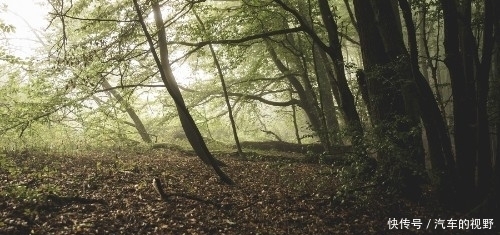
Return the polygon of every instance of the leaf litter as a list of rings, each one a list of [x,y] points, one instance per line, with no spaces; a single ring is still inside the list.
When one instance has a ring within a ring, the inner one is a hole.
[[[14,166],[0,168],[0,234],[292,234],[378,234],[387,232],[387,221],[389,217],[433,216],[437,212],[401,199],[379,197],[377,202],[364,207],[357,207],[348,203],[342,204],[334,203],[332,199],[337,187],[335,166],[295,162],[265,161],[249,161],[223,154],[216,156],[230,166],[223,168],[237,184],[232,187],[222,184],[208,166],[203,165],[196,157],[167,150],[151,150],[141,154],[124,152],[106,153],[99,152],[74,155],[34,153]],[[175,195],[163,201],[151,184],[154,177],[162,180],[165,192]],[[191,200],[189,196],[203,200]],[[412,235],[416,231],[405,231]]]

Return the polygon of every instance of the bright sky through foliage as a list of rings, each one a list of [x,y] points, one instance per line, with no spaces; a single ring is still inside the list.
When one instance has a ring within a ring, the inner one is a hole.
[[[19,57],[27,57],[36,55],[36,49],[43,46],[42,41],[47,41],[42,37],[49,24],[48,15],[50,8],[44,0],[0,0],[0,20],[7,25],[11,25],[15,27],[15,32],[5,33],[0,37],[0,42],[4,49],[8,50],[12,54]],[[185,76],[192,73],[186,64],[182,65],[176,64],[173,68],[179,83],[187,86],[189,78]]]
[[[3,9],[0,12],[0,18],[5,24],[14,26],[16,31],[9,33],[5,33],[1,38],[2,44],[7,47],[8,50],[15,55],[20,57],[29,56],[35,54],[34,50],[42,45],[37,35],[41,37],[48,25],[48,21],[46,19],[48,8],[44,5],[44,1],[38,0],[0,0],[0,7]]]

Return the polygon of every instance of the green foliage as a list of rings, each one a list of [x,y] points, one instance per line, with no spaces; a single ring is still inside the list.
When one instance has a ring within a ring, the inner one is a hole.
[[[6,153],[0,153],[0,173],[5,174],[13,175],[17,175],[19,173],[19,169],[17,168],[16,164],[13,159],[9,158]]]
[[[7,24],[3,23],[5,22],[0,21],[0,31],[6,33],[14,33],[15,31],[15,26]]]
[[[369,200],[374,188],[373,186],[376,184],[375,175],[377,167],[377,162],[372,158],[367,156],[356,154],[350,154],[340,162],[338,162],[340,166],[337,169],[337,178],[339,181],[339,187],[334,196],[333,201],[340,204],[355,202],[354,205],[365,205]]]
[[[421,137],[420,127],[418,126],[407,132],[400,132],[401,126],[408,125],[409,119],[401,117],[394,117],[395,121],[378,125],[370,132],[367,132],[365,139],[365,146],[357,146],[361,149],[356,149],[349,155],[341,161],[336,162],[341,165],[337,172],[341,187],[333,199],[339,203],[350,201],[368,201],[373,196],[375,192],[382,192],[387,195],[402,195],[411,199],[419,199],[421,192],[421,186],[428,181],[425,169],[417,164],[415,159],[411,156],[416,156],[420,149],[412,149],[406,141]],[[369,151],[365,154],[365,147]]]
[[[374,149],[377,149],[378,155],[379,168],[377,171],[377,182],[385,189],[387,193],[392,193],[401,194],[417,200],[421,193],[421,185],[426,181],[427,177],[423,166],[419,166],[415,157],[421,154],[421,146],[416,146],[410,141],[421,138],[421,126],[412,127],[409,132],[400,131],[402,126],[409,126],[411,121],[404,117],[394,117],[394,121],[382,123],[375,128],[374,133]]]
[[[0,173],[9,178],[22,178],[22,181],[7,181],[7,184],[1,187],[2,191],[0,196],[10,198],[14,198],[18,200],[29,202],[39,201],[46,195],[50,193],[56,193],[60,191],[59,187],[54,184],[42,184],[38,185],[36,182],[43,181],[44,178],[52,176],[55,172],[46,166],[40,169],[34,170],[24,166],[25,156],[29,154],[26,150],[23,152],[9,152],[0,154]]]
[[[33,201],[34,202],[42,200],[46,195],[51,194],[57,193],[61,190],[57,185],[51,184],[43,184],[36,188],[32,188],[25,185],[18,184],[16,185],[8,185],[5,189],[2,196],[3,196],[29,202]]]
[[[13,58],[4,56],[20,67],[8,72],[9,79],[0,85],[1,92],[0,105],[0,129],[3,140],[11,140],[16,149],[36,147],[69,151],[84,147],[90,149],[109,147],[123,149],[140,140],[137,131],[130,125],[130,119],[122,105],[101,88],[102,79],[107,79],[112,86],[124,86],[117,90],[137,113],[150,133],[157,135],[159,140],[166,140],[169,134],[165,129],[172,122],[176,122],[177,114],[171,99],[162,88],[139,87],[143,85],[158,85],[157,68],[148,51],[144,36],[136,23],[136,14],[130,2],[120,0],[115,2],[78,0],[70,4],[66,1],[48,1],[57,12],[63,12],[72,18],[52,14],[50,28],[43,40],[47,46],[39,49],[49,57],[40,56],[26,61],[17,61]],[[214,139],[229,142],[232,136],[227,126],[226,110],[211,57],[206,46],[200,47],[187,45],[214,40],[239,39],[270,31],[284,29],[296,24],[292,17],[274,4],[258,2],[206,2],[193,4],[181,1],[163,1],[162,5],[169,44],[170,61],[174,70],[179,67],[180,73],[174,72],[180,83],[189,83],[189,92],[184,92],[185,99],[195,120],[200,124],[202,132]],[[289,107],[278,107],[263,105],[247,96],[252,95],[278,102],[296,98],[287,80],[272,62],[262,38],[238,43],[218,43],[213,45],[223,70],[229,91],[237,95],[230,97],[242,139],[270,139],[260,130],[271,130],[283,139],[294,136],[290,123]],[[310,44],[302,34],[276,35],[270,38],[280,58],[289,66],[292,73],[303,74],[304,81],[311,80],[314,93],[317,85],[311,79],[313,69]],[[306,3],[291,1],[292,6],[307,9]],[[299,112],[299,127],[307,122],[305,115]],[[149,4],[141,2],[145,14],[151,14]],[[195,17],[195,12],[201,19],[205,27],[201,27]],[[154,33],[155,25],[147,21],[150,31]],[[318,10],[313,4],[312,14],[316,14]],[[324,37],[326,32],[321,31],[319,36]],[[75,18],[103,20],[80,20]]]
[[[406,155],[392,155],[386,158],[380,165],[381,165],[377,172],[377,181],[388,194],[399,194],[412,199],[418,199],[421,195],[421,185],[425,182],[427,177],[425,172],[422,168],[406,157]]]

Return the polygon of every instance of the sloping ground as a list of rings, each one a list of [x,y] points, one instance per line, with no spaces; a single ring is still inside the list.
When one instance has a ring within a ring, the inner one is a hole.
[[[357,205],[347,202],[341,205],[332,203],[331,196],[336,190],[335,170],[332,166],[300,163],[259,161],[241,161],[234,157],[218,157],[231,167],[224,168],[238,185],[232,186],[221,185],[210,168],[201,164],[197,158],[183,156],[167,150],[156,150],[143,154],[103,154],[97,153],[78,156],[61,156],[25,153],[18,162],[3,160],[0,169],[0,234],[220,234],[386,234],[388,217],[430,219],[436,217],[446,218],[451,215],[439,214],[434,207],[429,210],[415,204],[377,194],[369,205]],[[174,196],[162,202],[151,183],[156,176],[164,182],[166,193],[176,193],[182,196]],[[195,197],[211,202],[188,199]],[[427,230],[420,233],[425,235],[433,231]],[[404,234],[400,230],[391,234]],[[406,230],[407,235],[416,232]]]

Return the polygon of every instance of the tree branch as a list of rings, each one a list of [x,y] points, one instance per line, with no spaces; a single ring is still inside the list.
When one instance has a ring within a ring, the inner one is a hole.
[[[83,18],[69,15],[65,14],[57,13],[49,13],[49,15],[52,15],[58,17],[64,17],[77,20],[86,21],[90,21],[107,22],[126,23],[136,22],[139,20],[125,20],[109,19],[91,18]]]
[[[309,28],[307,22],[303,19],[299,12],[293,9],[280,0],[272,0],[280,6],[286,11],[292,14],[296,19],[299,23],[304,32],[308,34],[313,40],[321,49],[326,51],[330,51],[330,47],[326,45],[314,31],[310,26]]]
[[[132,85],[125,85],[115,86],[107,88],[94,91],[94,93],[106,92],[109,91],[117,89],[130,88],[142,87],[159,88],[165,88],[165,85],[161,84],[163,85],[157,84],[159,85],[139,84],[134,84]]]
[[[185,42],[179,41],[168,41],[167,44],[172,45],[174,44],[188,46],[192,46],[201,48],[202,47],[209,44],[235,44],[249,41],[257,39],[267,38],[272,36],[290,33],[300,32],[304,30],[305,29],[301,26],[293,28],[277,30],[249,36],[237,39],[230,39],[216,40],[204,41],[196,43]]]
[[[291,100],[283,102],[275,101],[268,100],[263,98],[259,96],[253,95],[244,94],[240,93],[228,92],[228,96],[240,97],[244,99],[248,99],[255,100],[259,101],[263,103],[275,106],[285,106],[296,105],[301,106],[301,104],[297,99],[293,99],[293,97]]]

